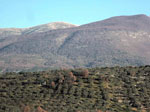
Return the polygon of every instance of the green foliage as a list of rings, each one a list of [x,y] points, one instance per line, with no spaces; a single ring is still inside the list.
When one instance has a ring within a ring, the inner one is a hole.
[[[144,112],[144,110],[148,112],[150,108],[150,86],[149,88],[150,82],[150,66],[143,66],[139,67],[117,67],[107,68],[109,67],[101,68],[94,68],[88,69],[88,75],[84,76],[84,69],[66,70],[55,70],[39,72],[30,72],[10,73],[4,74],[0,76],[0,111],[5,112],[20,112],[24,110],[34,112],[38,109],[39,110],[45,109],[49,112],[78,112],[76,111],[85,112],[95,112],[99,110],[105,111],[116,112]]]

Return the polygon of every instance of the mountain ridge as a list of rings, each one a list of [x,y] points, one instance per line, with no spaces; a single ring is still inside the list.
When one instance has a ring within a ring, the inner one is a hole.
[[[29,33],[34,32],[32,33],[45,32],[51,30],[62,29],[74,27],[76,27],[79,25],[75,25],[65,22],[50,22],[52,23],[43,24],[31,27],[23,28],[0,28],[0,35],[4,35],[5,37],[7,36],[16,35],[20,35]]]
[[[68,27],[63,29],[55,29],[51,30],[47,29],[43,32],[39,32],[35,30],[35,33],[31,32],[26,33],[19,35],[11,35],[6,37],[0,36],[0,68],[5,71],[29,69],[37,68],[58,68],[65,67],[69,68],[84,67],[109,66],[123,66],[132,65],[136,66],[150,64],[150,50],[149,52],[150,46],[150,17],[143,15],[135,15],[133,16],[125,16],[113,17],[105,20],[87,24],[79,26]]]

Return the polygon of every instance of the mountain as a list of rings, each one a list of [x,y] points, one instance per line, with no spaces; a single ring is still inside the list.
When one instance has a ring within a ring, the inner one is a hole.
[[[52,22],[54,23],[45,24],[33,27],[25,29],[23,32],[23,34],[35,33],[44,32],[51,30],[62,29],[75,27],[78,25],[69,24],[71,23],[59,22]]]
[[[85,67],[108,66],[124,66],[131,65],[136,66],[150,64],[150,17],[143,15],[135,15],[133,16],[123,16],[113,17],[105,20],[87,24],[79,26],[76,26],[71,24],[60,22],[62,23],[52,23],[24,29],[17,29],[22,33],[12,34],[11,33],[11,30],[16,31],[15,29],[9,29],[8,33],[10,34],[6,36],[0,35],[0,67],[2,71],[9,71],[32,70],[40,70],[52,68],[72,68]]]
[[[50,23],[37,26],[28,28],[0,28],[0,35],[1,37],[5,37],[15,35],[20,35],[34,33],[45,32],[50,30],[61,29],[75,27],[78,25],[69,24],[71,23],[59,22],[52,22],[54,23]]]

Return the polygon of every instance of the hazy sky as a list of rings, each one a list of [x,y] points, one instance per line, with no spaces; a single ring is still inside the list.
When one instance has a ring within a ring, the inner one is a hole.
[[[114,16],[124,15],[128,15],[143,14],[150,15],[150,0],[0,0],[0,26],[1,28],[8,27],[28,27],[36,25],[43,24],[56,21],[63,21],[71,23],[81,25],[79,24],[84,24],[105,19]]]

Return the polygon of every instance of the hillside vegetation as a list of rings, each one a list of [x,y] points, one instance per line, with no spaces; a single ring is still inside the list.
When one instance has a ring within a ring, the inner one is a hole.
[[[106,67],[101,68],[81,69],[73,69],[55,70],[39,72],[28,72],[12,73],[2,74],[0,77],[0,112],[150,112],[150,66],[133,67],[111,67],[110,68]]]
[[[131,16],[121,16],[113,17],[108,19],[87,24],[78,26],[66,23],[60,22],[52,23],[33,27],[24,29],[0,29],[0,72],[10,72],[26,70],[34,70],[39,68],[43,70],[51,68],[51,69],[64,67],[67,68],[75,68],[98,67],[127,66],[137,66],[150,65],[150,17],[145,15],[135,15]]]

